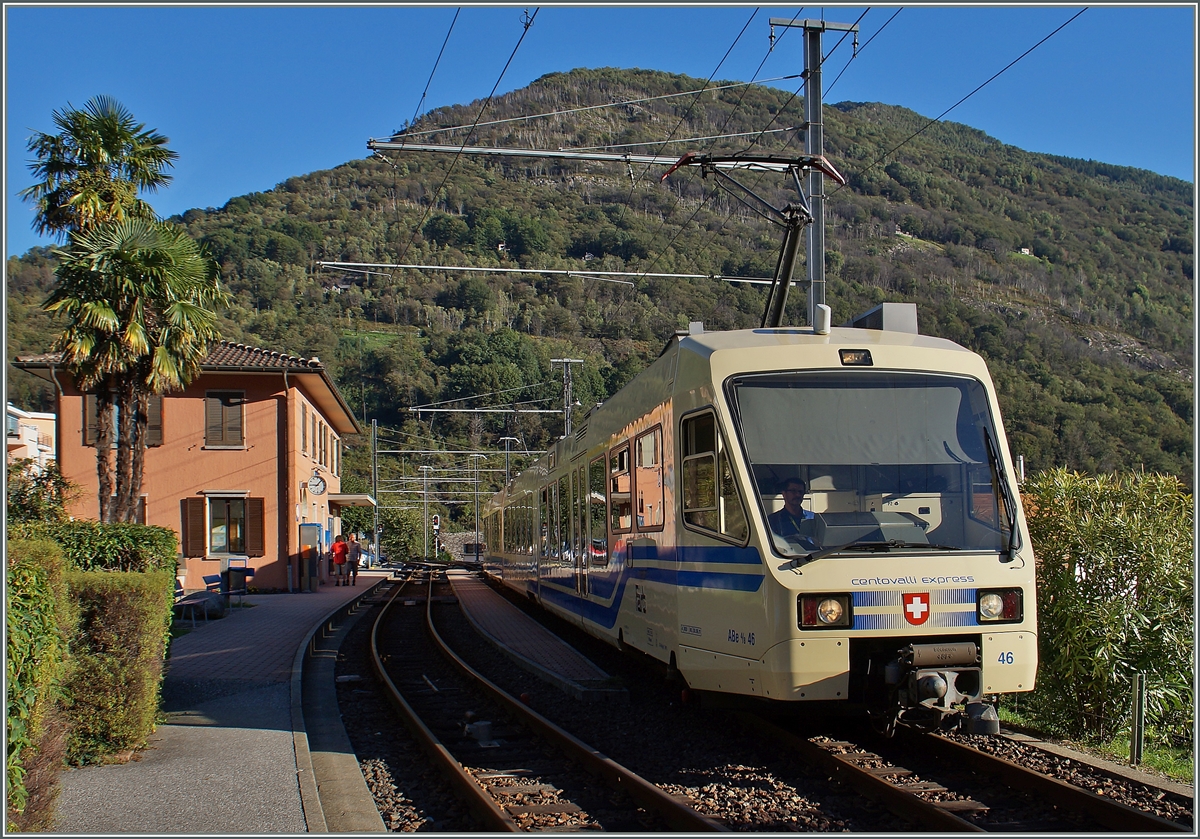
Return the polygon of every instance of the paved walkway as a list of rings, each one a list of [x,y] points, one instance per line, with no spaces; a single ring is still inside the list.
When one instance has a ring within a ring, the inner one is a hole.
[[[63,771],[54,832],[92,834],[306,833],[291,722],[291,669],[297,649],[317,622],[382,576],[382,572],[362,572],[355,587],[323,586],[315,593],[246,596],[244,600],[255,608],[232,609],[226,618],[198,623],[195,629],[174,641],[163,685],[163,704],[168,718],[131,762]]]

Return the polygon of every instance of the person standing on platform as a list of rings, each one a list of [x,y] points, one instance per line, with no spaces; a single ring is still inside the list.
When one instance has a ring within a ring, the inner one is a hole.
[[[350,583],[346,580],[348,547],[344,535],[338,535],[330,549],[331,550],[335,579],[335,586],[339,586],[344,584],[348,585]]]
[[[351,532],[347,546],[347,567],[350,583],[352,585],[356,585],[357,576],[361,555],[361,545],[357,539],[357,534]]]

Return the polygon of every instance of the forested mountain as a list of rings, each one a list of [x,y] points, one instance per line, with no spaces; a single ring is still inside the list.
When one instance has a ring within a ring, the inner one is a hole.
[[[375,269],[373,274],[321,271],[319,260],[770,277],[783,231],[685,167],[660,184],[661,169],[565,160],[456,156],[408,150],[290,179],[270,191],[234,197],[224,207],[190,210],[177,219],[216,256],[236,303],[222,316],[223,337],[326,361],[355,410],[398,432],[492,447],[507,434],[538,450],[561,432],[561,417],[543,414],[436,414],[418,426],[409,406],[493,393],[473,406],[545,399],[537,407],[561,406],[561,374],[550,358],[585,358],[573,381],[581,409],[606,397],[655,357],[673,331],[699,319],[708,330],[757,326],[764,308],[765,288],[711,279],[637,278],[633,286],[554,274]],[[911,111],[875,102],[825,105],[825,154],[850,180],[844,189],[827,180],[827,293],[836,324],[882,301],[917,302],[921,332],[957,341],[986,357],[998,387],[1013,449],[1034,470],[1060,465],[1092,473],[1144,468],[1189,478],[1192,470],[1194,186],[1145,171],[1022,151],[960,124],[929,122]],[[414,142],[554,148],[606,147],[643,154],[752,149],[757,153],[801,153],[802,100],[762,86],[733,86],[694,95],[704,81],[652,71],[601,69],[552,74],[490,103],[474,132],[446,129],[474,124],[483,102],[435,110],[404,129]],[[53,256],[41,248],[8,262],[9,355],[45,350],[56,330],[39,307],[53,281]],[[738,177],[777,207],[796,199],[791,180],[774,173],[744,173]],[[31,410],[50,407],[49,395],[35,379],[9,368],[10,399]],[[786,322],[802,324],[802,288],[791,294]]]

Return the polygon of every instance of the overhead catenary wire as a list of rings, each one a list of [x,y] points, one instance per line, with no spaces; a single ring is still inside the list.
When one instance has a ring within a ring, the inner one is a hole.
[[[716,194],[718,188],[714,187],[712,191],[707,197],[703,199],[684,224],[679,227],[675,234],[668,242],[658,253],[647,267],[646,271],[642,275],[643,280],[646,276],[651,276],[650,271],[658,262],[700,212]],[[749,89],[749,86],[746,87],[734,108],[727,117],[720,130],[723,132],[726,127],[740,108],[745,96]],[[756,78],[773,51],[776,40],[773,36],[767,50],[755,71],[754,76]],[[758,132],[749,132],[755,134],[755,139],[751,141],[751,145],[756,144],[767,131],[763,130]],[[657,239],[666,222],[665,217],[655,232],[653,241]],[[801,7],[792,18],[793,23],[797,19],[804,10],[805,7]],[[752,22],[758,11],[757,8],[746,25],[748,27],[750,22]],[[715,143],[715,137],[708,147],[710,150]],[[678,206],[680,198],[676,196],[675,206]],[[800,73],[791,77],[794,78],[799,77]],[[744,133],[737,136],[746,136]],[[784,35],[786,35],[788,30],[785,30]],[[755,83],[752,78],[751,84]],[[739,33],[739,40],[742,34]],[[715,75],[716,69],[712,74]],[[728,51],[725,56],[728,57]],[[730,51],[734,48],[731,46]],[[723,58],[722,63],[726,60]],[[719,70],[720,65],[716,68]],[[735,39],[735,46],[737,42]]]
[[[839,73],[825,90],[823,94],[827,95],[837,83],[850,65],[867,46],[904,10],[903,6],[894,12],[875,33],[856,49],[850,58]]]
[[[666,273],[650,273],[643,271],[610,271],[587,269],[566,269],[472,266],[384,263],[355,263],[319,261],[317,266],[333,270],[368,273],[370,268],[377,268],[472,272],[555,275],[574,276],[632,285],[629,281],[613,279],[609,277],[651,277],[667,279],[707,279],[749,283],[769,283],[771,278],[753,277],[737,277],[718,274]]]
[[[456,22],[461,11],[461,7],[457,8],[437,57],[434,64],[420,99],[414,111],[413,117],[409,124],[415,122],[420,112],[421,107],[425,101],[432,81],[454,28]]]
[[[496,120],[480,122],[471,126],[465,125],[451,126],[402,132],[404,137],[415,137],[462,130],[468,128],[480,128],[530,120],[569,115],[588,111],[639,104],[692,95],[699,91],[690,90],[654,96],[631,99],[597,105],[593,105]],[[749,86],[756,83],[756,81],[731,83],[708,88],[709,92]],[[760,80],[760,84],[775,81],[789,80],[799,78],[801,74],[791,74]]]
[[[520,48],[540,9],[540,7],[534,9],[532,17],[526,13],[521,34],[513,50],[500,73],[490,93],[478,112],[476,119],[476,125],[489,106],[504,76]],[[433,193],[434,198],[430,203],[421,220],[416,226],[399,257],[402,260],[415,239],[417,233],[422,227],[432,211],[436,201],[436,197],[445,186],[461,155],[461,151],[452,160],[441,183]],[[467,145],[465,140],[463,146]]]
[[[931,119],[920,128],[911,134],[898,144],[883,154],[865,168],[860,174],[865,174],[916,137],[938,122],[951,112],[1019,62],[1087,11],[1089,7],[1085,7],[1059,26],[1001,69],[956,102],[936,117]],[[833,192],[834,196],[844,187],[840,186]]]
[[[791,126],[763,132],[743,132],[728,134],[722,134],[665,141],[669,145],[728,139],[765,133],[777,133],[801,130],[802,126]],[[568,147],[572,151],[586,151],[641,147],[659,145],[664,141],[648,141],[636,143],[615,144],[587,147]],[[566,147],[560,147],[560,150],[566,150]]]
[[[859,46],[851,60],[855,57],[863,52],[867,47],[895,18],[903,8],[903,7],[895,12],[876,32],[861,45]],[[716,230],[712,232],[702,247],[707,247],[724,229],[732,217],[732,213],[730,213]],[[776,114],[781,114],[799,94],[803,87],[796,90],[784,105]],[[871,7],[868,7],[854,23],[857,24],[864,20],[867,13],[871,11]],[[837,45],[827,55],[822,58],[822,65],[836,51]],[[764,176],[760,176],[753,184],[756,189]],[[789,145],[795,139],[794,135],[787,140]],[[843,42],[845,35],[840,41],[839,39],[838,46]],[[775,40],[782,40],[782,35],[781,37]],[[832,85],[825,91],[828,92]],[[842,72],[844,73],[846,68],[844,67]],[[838,78],[842,77],[840,72]],[[793,17],[793,22],[797,18]]]
[[[746,22],[722,58],[703,85],[695,94],[688,108],[668,137],[659,147],[660,152],[674,136],[690,116],[701,96],[708,88],[716,74],[723,65],[747,29],[759,12],[759,8],[755,8],[750,17]],[[649,170],[647,165],[641,172],[631,185],[629,196],[622,209],[622,217],[625,208],[633,203],[633,198],[637,185]]]

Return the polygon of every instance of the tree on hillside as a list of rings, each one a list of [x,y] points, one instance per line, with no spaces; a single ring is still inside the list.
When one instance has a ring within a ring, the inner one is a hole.
[[[156,216],[150,205],[137,196],[140,190],[154,191],[172,180],[164,171],[179,155],[165,146],[169,139],[137,122],[127,109],[111,97],[100,95],[89,100],[80,110],[70,106],[52,114],[59,133],[35,133],[26,146],[38,159],[28,165],[39,181],[19,194],[37,206],[33,226],[38,233],[62,236],[87,229],[97,223],[130,219],[155,220]]]
[[[228,303],[228,296],[219,286],[217,264],[181,228],[164,222],[129,221],[100,223],[86,232],[73,234],[69,247],[59,251],[58,284],[44,305],[48,311],[66,317],[66,325],[55,344],[82,391],[95,391],[98,411],[97,461],[101,521],[130,521],[135,518],[147,438],[150,396],[186,386],[198,373],[210,341],[219,338],[215,308]],[[112,406],[117,406],[115,502],[113,498],[111,452],[101,441],[112,439]]]

